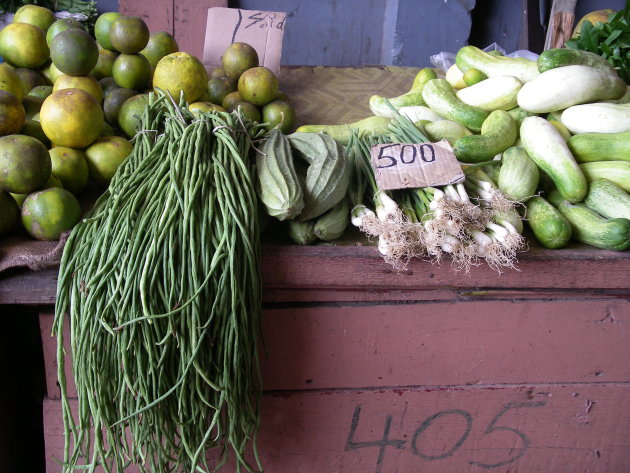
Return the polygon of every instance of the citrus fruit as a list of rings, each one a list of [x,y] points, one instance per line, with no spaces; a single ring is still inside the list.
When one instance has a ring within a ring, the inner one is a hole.
[[[112,73],[113,65],[118,55],[114,52],[106,49],[100,49],[98,59],[96,64],[90,73],[90,75],[99,80],[105,77],[111,77]]]
[[[80,204],[74,195],[66,189],[54,187],[31,193],[23,202],[21,213],[22,224],[28,233],[34,238],[40,240],[58,240],[63,232],[71,230],[81,217]]]
[[[31,119],[35,114],[39,113],[42,104],[44,100],[43,98],[30,95],[26,95],[22,101],[22,103],[25,113],[25,119]]]
[[[62,72],[67,75],[80,76],[86,75],[94,68],[97,63],[99,55],[98,48],[96,42],[86,31],[76,28],[70,28],[55,35],[50,44],[50,56],[54,65]]]
[[[40,86],[37,86],[32,89],[31,89],[27,95],[33,96],[40,97],[44,99],[52,93],[52,91],[53,87],[48,85],[44,85]]]
[[[206,90],[208,78],[205,68],[195,56],[184,52],[175,52],[164,57],[160,60],[155,68],[153,76],[153,87],[169,92],[177,102],[180,98],[180,94],[183,92],[186,102],[192,103],[198,100]]]
[[[111,24],[109,30],[109,39],[114,49],[121,53],[128,54],[136,54],[146,47],[149,39],[150,33],[149,29],[145,22],[141,18],[133,16],[118,16]]]
[[[248,69],[259,66],[259,59],[256,50],[249,44],[241,42],[235,42],[228,46],[224,52],[221,59],[222,67],[227,75],[233,79],[238,80],[241,74]]]
[[[98,136],[103,126],[104,119],[102,110],[98,102],[88,93],[79,89],[64,89],[54,92],[44,100],[40,113],[40,121],[43,129],[49,139],[58,146],[65,146],[75,148],[84,148],[91,144]]]
[[[30,193],[42,187],[47,181],[51,172],[51,162],[47,148],[38,140],[30,136],[14,134],[0,137],[0,188],[13,193]]]
[[[189,105],[189,109],[194,115],[198,117],[202,113],[212,112],[216,111],[225,112],[226,110],[222,107],[216,104],[209,102],[196,102]]]
[[[466,86],[471,86],[484,80],[487,79],[487,75],[483,72],[475,68],[470,68],[464,72],[463,76],[463,80]]]
[[[103,93],[104,97],[105,97],[113,90],[120,88],[116,83],[113,77],[106,77],[99,80],[99,85],[100,83]]]
[[[102,48],[109,50],[114,50],[114,48],[110,41],[109,34],[110,27],[112,22],[123,15],[118,12],[105,12],[98,17],[94,25],[94,33],[96,40]]]
[[[261,115],[259,109],[255,105],[250,102],[244,101],[239,101],[231,105],[227,110],[227,111],[231,112],[240,109],[241,113],[250,120],[252,121],[261,122]]]
[[[19,75],[15,71],[17,70],[6,64],[0,64],[0,90],[4,90],[11,93],[16,96],[20,100],[22,100],[24,96],[24,86],[22,81]]]
[[[60,179],[51,172],[49,179],[43,187],[43,189],[51,188],[53,187],[60,188],[64,188],[64,187]]]
[[[50,46],[50,43],[54,37],[59,33],[68,29],[75,28],[85,30],[85,26],[79,21],[73,18],[62,18],[55,21],[48,29],[46,33],[46,40],[48,45]]]
[[[8,235],[14,228],[19,216],[19,208],[17,202],[8,191],[0,190],[0,214],[2,217],[0,220],[0,237]]]
[[[218,68],[214,68],[209,74],[209,78],[220,77],[226,77],[227,75],[222,67],[216,67]]]
[[[243,100],[238,91],[233,91],[235,92],[228,93],[223,99],[221,103],[221,105],[225,110],[231,109],[234,104]]]
[[[137,92],[131,89],[125,88],[118,88],[111,91],[105,98],[103,104],[103,108],[105,119],[110,125],[118,125],[118,113],[123,103],[128,99],[138,94]]]
[[[51,62],[49,65],[42,69],[41,70],[42,75],[48,80],[50,84],[54,84],[58,77],[64,74]]]
[[[284,92],[280,90],[279,89],[277,96],[276,95],[276,100],[282,100],[288,103],[290,103],[290,99],[288,95]]]
[[[167,55],[178,51],[179,47],[173,36],[167,32],[163,31],[151,32],[147,45],[140,53],[147,58],[152,68],[155,68],[161,58]]]
[[[116,131],[109,123],[105,121],[102,129],[100,135],[99,133],[99,138],[101,137],[116,136],[114,135],[119,136],[119,135]]]
[[[42,143],[48,148],[50,147],[50,141],[44,133],[40,122],[32,119],[26,119],[24,124],[18,134],[30,136],[37,139]]]
[[[610,15],[616,13],[616,11],[611,9],[605,9],[603,10],[599,10],[593,11],[585,15],[579,20],[575,26],[572,35],[572,39],[580,35],[582,26],[585,21],[590,21],[593,25],[597,23],[608,23]]]
[[[37,86],[46,85],[47,83],[46,79],[37,71],[33,69],[21,68],[17,68],[13,70],[18,76],[22,82],[24,87],[25,95],[33,88]]]
[[[21,129],[24,124],[25,118],[25,110],[22,103],[15,95],[0,89],[0,135],[7,135],[17,133]]]
[[[35,5],[29,4],[21,7],[15,12],[13,22],[29,23],[40,28],[45,31],[57,20],[54,14],[50,9]]]
[[[265,127],[268,131],[273,128],[278,128],[285,134],[289,133],[295,125],[296,118],[294,109],[290,104],[283,100],[274,100],[262,108],[262,122],[266,123]]]
[[[53,92],[66,89],[80,89],[88,93],[100,104],[103,99],[103,93],[99,82],[94,78],[90,76],[73,76],[62,74],[55,83],[53,87]]]
[[[120,54],[114,62],[112,69],[112,75],[117,85],[123,88],[133,89],[141,91],[148,87],[151,79],[151,66],[147,58],[140,54]]]
[[[149,98],[148,94],[138,94],[124,101],[118,112],[118,125],[128,138],[132,138],[138,130],[141,123],[142,116],[149,102]]]
[[[0,55],[8,63],[16,67],[37,68],[43,65],[50,57],[50,53],[43,30],[36,26],[26,23],[11,23],[3,28],[0,32]]]
[[[224,98],[228,93],[233,92],[237,90],[237,82],[227,76],[223,76],[221,77],[213,77],[208,80],[208,98],[210,102],[217,104],[221,104]]]
[[[105,186],[109,184],[119,166],[131,152],[134,146],[126,139],[118,136],[101,137],[85,150],[85,154],[89,172],[90,178],[98,184]]]
[[[76,195],[84,190],[88,183],[89,174],[87,162],[83,151],[67,147],[57,146],[49,151],[52,167],[52,173],[59,178],[62,183],[64,188]]]
[[[278,80],[273,72],[264,66],[260,66],[249,69],[242,73],[238,81],[238,90],[243,100],[250,102],[258,106],[263,106],[275,99],[278,93],[279,87]]]

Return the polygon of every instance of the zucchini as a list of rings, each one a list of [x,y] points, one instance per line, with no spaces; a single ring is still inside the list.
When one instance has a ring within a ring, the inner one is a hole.
[[[542,73],[535,79],[523,85],[518,94],[517,99],[518,105],[524,109],[536,113],[544,113],[563,109],[578,104],[603,100],[620,98],[626,92],[626,85],[616,72],[610,72],[588,66],[578,65],[571,65],[548,70]],[[571,126],[566,126],[572,131]]]
[[[431,122],[424,124],[424,129],[427,137],[433,142],[437,142],[443,139],[447,140],[452,147],[456,140],[462,137],[472,135],[472,132],[460,123],[450,120],[440,120],[438,121]]]
[[[564,215],[571,225],[573,238],[578,241],[599,248],[613,250],[624,250],[630,247],[630,220],[623,218],[606,219],[582,203],[573,204],[562,198],[558,191],[554,191],[549,194],[549,201]]]
[[[550,203],[542,197],[538,196],[534,196],[526,202],[526,221],[531,229],[537,241],[546,248],[553,249],[563,248],[568,244],[571,238],[572,232],[571,226],[568,220]]]
[[[579,165],[585,176],[588,181],[591,182],[597,179],[608,179],[616,184],[627,192],[630,192],[630,161],[600,161],[598,162],[592,162],[584,163]]]
[[[454,154],[460,162],[469,163],[476,163],[490,160],[495,156],[513,145],[517,137],[517,127],[515,122],[511,115],[507,112],[502,110],[497,110],[490,113],[488,117],[483,123],[481,130],[481,134],[466,136],[455,141],[453,148]]]
[[[387,100],[397,110],[405,106],[425,105],[422,95],[422,90],[427,81],[438,77],[435,70],[427,67],[420,70],[414,79],[411,89],[406,93],[396,97],[387,99],[379,95],[374,95],[370,97],[369,104],[371,110],[374,115],[388,117],[392,118],[395,114],[387,104]]]
[[[524,148],[520,147],[510,147],[503,153],[501,166],[497,183],[500,190],[508,197],[516,201],[525,202],[535,194],[538,185],[540,174],[537,166],[529,156]]]
[[[630,195],[620,187],[613,182],[607,179],[597,179],[590,183],[589,190],[584,202],[587,206],[601,215],[608,218],[623,218],[630,219]]]
[[[586,179],[580,167],[576,162],[564,139],[556,128],[548,121],[541,117],[532,116],[524,119],[520,129],[520,135],[523,145],[531,159],[551,178],[563,197],[570,202],[580,202],[586,194],[588,188]]]
[[[608,161],[630,161],[630,131],[617,133],[584,133],[571,136],[568,141],[568,145],[577,162]]]
[[[487,79],[465,88],[457,91],[456,96],[463,102],[471,106],[479,108],[486,111],[503,110],[509,110],[517,106],[517,95],[523,84],[520,80],[511,76],[496,76]]]
[[[298,127],[295,132],[306,133],[324,133],[332,137],[338,143],[343,146],[347,145],[352,135],[352,130],[354,129],[361,133],[368,135],[380,136],[389,132],[389,124],[392,119],[388,117],[372,116],[349,124],[329,125],[305,125]]]
[[[469,45],[460,48],[456,56],[456,64],[462,72],[466,72],[469,68],[474,68],[479,70],[486,74],[489,78],[496,76],[503,76],[507,75],[515,77],[522,82],[527,82],[533,79],[539,75],[538,67],[536,62],[525,58],[513,58],[505,56],[498,56],[485,52],[474,46]]]
[[[551,69],[571,65],[584,65],[612,72],[616,74],[615,70],[606,59],[599,55],[589,51],[564,48],[553,48],[543,51],[539,56],[537,62],[538,69],[541,73]]]
[[[593,103],[577,105],[566,108],[561,115],[561,121],[573,134],[584,133],[621,133],[630,131],[630,104],[620,104],[599,102]]]
[[[446,118],[460,123],[469,129],[474,132],[479,132],[484,121],[488,116],[488,112],[468,105],[458,99],[448,81],[444,79],[433,79],[428,81],[423,90],[423,97],[428,106],[437,114]]]

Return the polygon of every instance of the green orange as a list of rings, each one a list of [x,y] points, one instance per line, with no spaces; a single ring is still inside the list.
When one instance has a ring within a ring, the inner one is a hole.
[[[187,103],[192,103],[196,101],[206,92],[208,79],[206,69],[195,56],[184,52],[175,52],[164,57],[160,60],[155,68],[153,76],[153,87],[170,93],[177,102],[180,98],[182,92]]]
[[[53,187],[30,194],[23,203],[21,213],[22,224],[28,233],[34,238],[40,240],[58,240],[63,232],[71,230],[81,217],[80,204],[74,195],[66,189]]]
[[[255,105],[250,102],[244,101],[236,102],[226,109],[230,112],[239,110],[246,117],[251,121],[260,122],[261,120],[261,114],[259,110]]]
[[[25,118],[30,119],[40,111],[44,98],[39,97],[31,95],[26,95],[22,101],[22,103],[25,113]]]
[[[133,96],[137,95],[137,92],[131,89],[125,88],[118,88],[111,91],[105,98],[103,104],[103,109],[106,122],[114,126],[118,126],[118,114],[120,109],[125,101]]]
[[[64,188],[76,195],[84,190],[88,183],[89,175],[88,166],[84,151],[67,147],[58,146],[53,148],[49,152],[52,165],[52,173],[60,179]]]
[[[145,22],[141,18],[133,16],[118,16],[111,24],[109,30],[109,39],[114,49],[120,53],[129,54],[136,54],[146,47],[149,39],[150,33],[149,29]]]
[[[49,46],[54,37],[59,33],[68,29],[72,28],[76,28],[85,30],[85,26],[79,21],[75,19],[71,18],[62,18],[55,21],[48,29],[46,33],[46,41]]]
[[[188,108],[194,114],[192,115],[198,116],[203,113],[214,112],[218,111],[221,112],[225,112],[225,109],[219,105],[207,101],[205,102],[197,102],[190,104]]]
[[[100,49],[98,58],[97,62],[95,66],[89,74],[98,80],[107,77],[111,77],[114,63],[117,57],[116,53],[107,49]]]
[[[178,51],[179,47],[177,42],[173,36],[167,32],[163,31],[160,31],[151,33],[146,47],[139,52],[147,58],[152,68],[155,68],[160,59],[167,55]]]
[[[41,28],[27,23],[11,23],[3,28],[0,32],[0,55],[7,62],[15,67],[37,68],[43,65],[50,57],[50,52],[46,40],[44,32]]]
[[[263,106],[272,101],[276,98],[279,90],[279,83],[277,78],[271,70],[263,66],[248,69],[242,73],[238,81],[238,90],[243,100],[250,102],[258,106]]]
[[[23,84],[25,93],[26,95],[33,88],[37,86],[46,85],[47,81],[37,70],[24,68],[16,68],[14,71],[20,78]]]
[[[9,192],[0,189],[0,214],[2,217],[0,220],[0,237],[6,236],[15,228],[15,224],[19,217],[19,205]]]
[[[103,186],[108,185],[120,165],[133,150],[133,146],[127,139],[117,136],[110,136],[100,138],[84,151],[91,179],[95,182]]]
[[[45,31],[57,20],[54,14],[50,9],[36,5],[29,4],[21,7],[15,12],[13,22],[28,23],[38,27],[44,31]]]
[[[72,76],[63,74],[58,78],[53,87],[53,92],[66,89],[80,89],[88,93],[100,104],[103,99],[103,93],[99,82],[94,77],[88,76]]]
[[[125,88],[141,91],[145,90],[149,86],[151,79],[151,65],[146,57],[141,54],[120,54],[114,61],[112,69],[112,75],[118,86]]]
[[[119,109],[118,114],[118,125],[128,138],[132,138],[138,132],[145,109],[149,102],[149,98],[148,94],[138,94],[126,100]]]
[[[101,46],[103,48],[109,50],[114,50],[114,48],[110,41],[109,34],[110,27],[112,22],[123,15],[118,12],[105,12],[98,17],[94,25],[94,33],[96,40]]]
[[[99,55],[98,47],[95,40],[84,30],[76,28],[71,28],[57,34],[52,40],[50,44],[50,56],[54,65],[62,72],[67,75],[80,76],[87,75],[96,65],[98,61]]]
[[[259,66],[259,59],[256,50],[249,44],[242,42],[236,42],[229,45],[224,52],[221,59],[223,69],[226,74],[233,79],[238,80],[241,74],[251,68]]]
[[[0,137],[0,188],[13,193],[30,193],[42,187],[50,177],[51,169],[51,162],[48,150],[40,141],[30,136],[15,134]]]
[[[43,131],[40,122],[32,119],[26,119],[24,124],[18,134],[30,136],[38,140],[48,148],[50,147],[50,141]]]
[[[222,76],[220,77],[211,77],[208,81],[208,98],[210,102],[217,104],[221,104],[226,95],[237,90],[237,82],[227,76]]]
[[[295,126],[296,118],[295,111],[289,103],[283,100],[274,100],[262,108],[262,122],[266,124],[265,126],[267,130],[278,128],[284,133],[290,133]]]
[[[0,64],[0,89],[11,93],[16,96],[20,100],[22,100],[25,94],[24,89],[24,85],[20,77],[16,72],[16,70],[7,64]]]
[[[37,86],[32,89],[31,89],[27,95],[39,97],[43,99],[44,99],[52,93],[53,89],[53,87],[48,85],[44,85],[40,86]]]
[[[90,145],[99,135],[103,127],[104,119],[100,104],[88,93],[83,90],[70,88],[58,90],[45,99],[40,112],[40,120],[43,130],[51,141],[59,146],[65,146],[73,148],[84,148]]]
[[[1,89],[0,91],[0,135],[8,135],[18,133],[24,124],[25,120],[25,110],[21,101],[14,95]]]

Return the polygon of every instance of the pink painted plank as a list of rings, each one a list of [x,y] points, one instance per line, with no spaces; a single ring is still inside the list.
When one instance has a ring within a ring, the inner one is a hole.
[[[263,327],[266,347],[261,356],[265,391],[403,386],[458,385],[484,385],[500,383],[607,382],[630,382],[630,364],[618,361],[630,359],[630,300],[626,299],[589,300],[458,302],[394,305],[299,308],[264,310]],[[59,398],[56,377],[54,339],[47,338],[51,317],[43,314],[41,322],[49,398]],[[70,397],[76,396],[68,371]]]
[[[181,0],[174,2],[174,27],[175,37],[178,42],[180,50],[187,52],[195,56],[201,60],[203,55],[208,9],[212,7],[227,7],[227,0]]]
[[[165,31],[173,35],[174,27],[174,23],[173,18],[174,10],[173,6],[174,0],[119,0],[119,10],[122,14],[130,16],[137,16],[143,19],[148,25],[150,32]]]
[[[258,445],[265,471],[280,473],[298,472],[307,473],[336,472],[359,473],[415,472],[430,473],[479,473],[484,471],[542,473],[568,472],[575,473],[606,473],[630,471],[630,383],[614,385],[537,385],[475,388],[402,389],[398,390],[286,392],[263,397],[262,428]],[[47,473],[57,473],[61,470],[52,458],[60,456],[63,442],[59,401],[47,400],[44,404]]]

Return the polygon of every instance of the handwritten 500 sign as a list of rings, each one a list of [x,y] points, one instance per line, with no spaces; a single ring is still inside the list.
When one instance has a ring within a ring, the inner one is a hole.
[[[413,188],[451,184],[461,182],[464,177],[461,167],[454,154],[449,144],[445,139],[437,143],[405,144],[401,143],[374,145],[371,150],[371,160],[378,186],[383,190],[389,190],[405,188]]]

